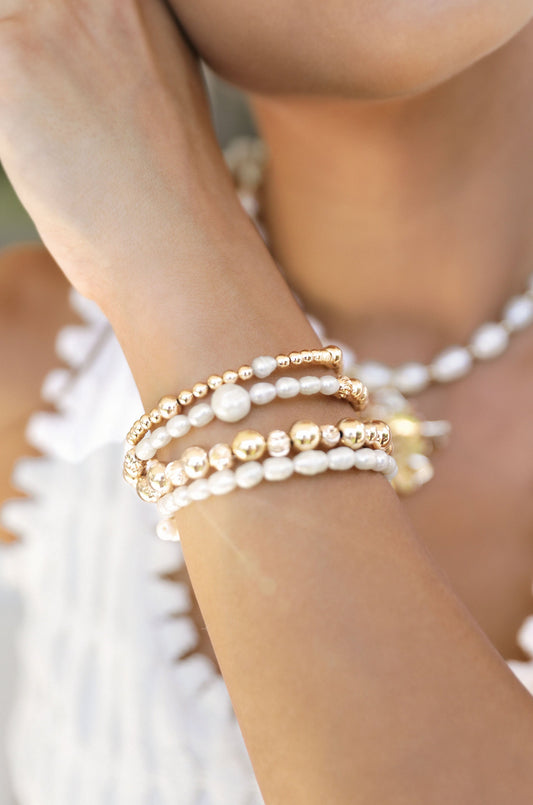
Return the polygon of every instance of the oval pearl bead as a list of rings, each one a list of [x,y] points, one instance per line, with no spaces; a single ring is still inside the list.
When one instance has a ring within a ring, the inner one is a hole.
[[[278,398],[285,399],[296,397],[300,392],[300,382],[296,378],[284,377],[277,380],[275,385]]]
[[[139,459],[144,460],[148,460],[154,457],[157,451],[155,447],[151,443],[150,435],[147,435],[136,445],[135,450],[135,454]]]
[[[164,447],[170,443],[172,439],[171,435],[167,432],[166,425],[161,427],[157,428],[151,433],[150,438],[151,445],[156,448],[156,450]]]
[[[242,419],[249,413],[251,406],[251,402],[250,395],[246,389],[236,384],[224,384],[216,389],[213,393],[211,401],[211,406],[216,417],[220,420],[226,422],[236,422]]]
[[[347,470],[353,467],[354,465],[355,452],[349,447],[341,446],[329,450],[327,454],[329,470]]]
[[[324,472],[328,469],[328,460],[327,453],[319,450],[308,450],[295,456],[293,460],[294,471],[300,474],[309,476],[318,474]]]
[[[208,479],[209,491],[214,495],[221,495],[226,494],[234,490],[236,486],[236,480],[234,471],[228,469],[214,472]]]
[[[360,364],[357,372],[357,376],[367,387],[369,392],[385,386],[390,385],[392,372],[390,368],[381,363],[373,361],[367,361]]]
[[[156,533],[158,537],[162,540],[167,541],[180,541],[179,531],[171,520],[162,520],[157,524],[156,529]]]
[[[325,375],[320,378],[321,386],[320,391],[323,395],[329,396],[337,393],[339,389],[340,385],[338,378],[331,375]]]
[[[320,377],[312,375],[300,378],[300,391],[302,395],[311,395],[319,393],[321,389],[321,382]]]
[[[180,414],[169,419],[166,424],[166,429],[172,438],[179,438],[188,433],[191,427],[191,424],[187,416]]]
[[[259,356],[253,360],[251,365],[254,375],[259,378],[263,378],[272,374],[277,368],[277,362],[275,358],[271,356]]]
[[[470,348],[473,355],[480,360],[490,359],[499,356],[506,348],[508,344],[509,338],[508,332],[502,324],[492,323],[486,323],[477,329],[473,335],[470,344]]]
[[[196,501],[203,500],[209,497],[211,493],[207,479],[203,478],[196,480],[192,482],[188,488],[189,494],[191,501]]]
[[[189,421],[193,427],[203,427],[213,420],[215,415],[210,403],[199,403],[189,409],[188,416]]]
[[[264,476],[265,480],[272,481],[280,481],[289,478],[293,473],[294,469],[292,460],[287,457],[272,457],[264,460],[263,462]]]
[[[377,472],[387,472],[389,468],[389,456],[384,452],[377,449],[374,453],[374,465],[373,469]]]
[[[354,453],[354,468],[361,470],[373,470],[375,466],[375,451],[369,448],[363,448]]]
[[[256,405],[262,405],[267,404],[273,401],[277,395],[276,388],[273,384],[265,382],[263,383],[257,383],[252,386],[249,393],[252,402]]]
[[[182,508],[186,506],[191,502],[190,498],[189,487],[180,487],[175,489],[172,495],[175,503],[178,509]]]
[[[158,510],[160,514],[166,517],[171,515],[176,512],[178,508],[175,501],[172,493],[165,495],[158,500],[156,505]]]
[[[429,385],[430,379],[430,374],[429,370],[425,365],[415,362],[410,362],[399,366],[393,370],[392,383],[401,393],[406,395],[419,393]]]
[[[533,322],[533,300],[529,297],[524,295],[512,298],[505,307],[503,313],[503,321],[509,331],[513,332],[518,331],[523,329]]]
[[[237,486],[244,489],[252,488],[258,484],[263,480],[264,474],[263,465],[259,462],[249,462],[238,467],[235,471],[235,475]]]
[[[472,364],[472,357],[467,349],[463,347],[450,347],[439,353],[430,366],[431,373],[434,379],[439,382],[444,383],[453,381],[463,377],[470,371]]]

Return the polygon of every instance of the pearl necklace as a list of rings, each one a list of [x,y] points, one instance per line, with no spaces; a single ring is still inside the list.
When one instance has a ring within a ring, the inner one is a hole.
[[[420,393],[434,383],[443,384],[458,380],[468,375],[477,361],[486,361],[500,356],[508,347],[511,335],[525,329],[533,323],[533,272],[529,277],[525,292],[512,297],[505,303],[499,321],[483,323],[474,331],[466,345],[453,345],[442,350],[427,364],[411,360],[398,366],[389,366],[384,363],[370,360],[358,361],[355,351],[335,338],[335,341],[343,350],[345,374],[361,378],[371,394],[372,415],[388,422],[404,459],[399,461],[399,472],[395,480],[396,489],[407,494],[433,478],[433,468],[428,456],[450,435],[451,427],[447,421],[430,422],[419,419],[407,399]],[[235,139],[224,151],[225,159],[232,174],[241,203],[268,246],[268,237],[259,220],[258,190],[262,180],[267,151],[260,139],[244,137]],[[332,342],[321,322],[306,311],[302,301],[295,292],[291,290],[323,345]]]

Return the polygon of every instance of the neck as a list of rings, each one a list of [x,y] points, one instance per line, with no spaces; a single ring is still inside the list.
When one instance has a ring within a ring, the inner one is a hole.
[[[429,359],[433,351],[453,341],[463,342],[478,323],[497,316],[507,296],[520,292],[533,266],[533,162],[531,152],[533,121],[530,77],[533,67],[533,29],[530,24],[514,41],[447,83],[421,96],[384,102],[368,102],[298,98],[253,98],[254,109],[270,154],[263,191],[263,211],[273,250],[290,282],[308,307],[325,322],[329,335],[357,345],[359,355],[386,360]]]

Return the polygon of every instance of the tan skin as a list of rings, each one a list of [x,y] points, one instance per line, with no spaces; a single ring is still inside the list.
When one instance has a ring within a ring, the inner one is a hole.
[[[404,508],[380,479],[361,475],[356,484],[332,475],[234,494],[179,513],[185,558],[267,805],[278,803],[528,803],[532,797],[533,703],[475,626],[421,546]],[[48,3],[35,22],[3,0],[0,152],[14,184],[63,270],[78,287],[98,300],[116,328],[147,406],[172,385],[184,386],[215,368],[241,362],[243,335],[251,354],[316,342],[259,242],[233,202],[209,132],[192,61],[157,3],[147,3],[140,27],[135,3],[83,6],[75,18],[59,3]],[[434,118],[439,126],[455,110],[457,146],[475,143],[474,130],[463,121],[480,95],[467,66],[504,44],[531,17],[531,3],[453,3],[439,6],[430,20],[422,4],[384,5],[340,5],[328,20],[331,49],[316,59],[316,15],[281,9],[262,20],[262,6],[247,12],[259,16],[251,28],[240,5],[200,3],[176,8],[189,36],[220,71],[257,89],[281,92],[284,78],[311,80],[315,88],[382,100],[372,107],[346,101],[335,128],[315,126],[321,153],[346,131],[351,137],[329,151],[339,168],[320,171],[320,160],[298,140],[300,174],[316,182],[315,198],[329,190],[322,212],[345,197],[346,151],[366,135],[363,117],[380,147],[362,186],[376,189],[375,231],[414,236],[394,239],[394,250],[364,251],[369,309],[407,263],[412,271],[406,308],[393,292],[381,309],[371,309],[381,340],[363,319],[352,335],[345,311],[321,293],[320,266],[327,265],[327,279],[351,282],[361,241],[350,242],[349,270],[331,255],[343,245],[323,214],[315,265],[299,260],[310,238],[293,233],[287,208],[276,223],[276,211],[290,194],[290,179],[270,183],[267,212],[275,237],[275,247],[311,304],[323,298],[326,323],[338,322],[337,337],[357,341],[362,352],[393,360],[413,355],[422,334],[429,353],[490,314],[507,289],[517,291],[524,263],[511,282],[509,268],[525,245],[526,231],[510,207],[498,217],[464,198],[462,181],[451,181],[453,164],[424,123]],[[464,383],[426,394],[427,414],[447,415],[456,426],[457,442],[439,459],[437,480],[408,505],[410,516],[495,643],[506,651],[525,604],[525,564],[530,565],[528,542],[528,468],[520,450],[527,410],[522,379],[530,357],[525,333],[502,360],[478,370]],[[416,240],[410,223],[420,212],[423,172],[412,171],[425,155],[436,171],[422,209],[442,204],[442,180],[448,179],[472,278],[459,287],[467,322],[456,320],[447,294],[441,291],[442,314],[422,307],[421,279],[428,270],[443,283],[458,255],[437,246],[450,243],[450,218],[436,214]],[[319,102],[277,97],[255,100],[262,127],[280,165],[293,150],[298,128],[307,129]],[[499,440],[515,478],[480,476],[488,461],[480,452],[484,439]],[[390,137],[390,123],[402,103],[391,97],[437,84],[457,74],[453,107],[445,85],[401,105],[402,137]],[[514,171],[499,162],[496,188],[527,202],[527,170]],[[279,48],[260,76],[252,69],[261,31],[268,49],[269,21],[276,20]],[[528,121],[512,103],[515,87],[502,80],[500,90],[514,138]],[[495,391],[508,382],[516,424],[494,436],[494,423],[511,408]],[[76,147],[82,132],[98,139],[90,177]],[[474,193],[487,179],[475,149],[464,150]],[[80,73],[58,44],[67,33],[86,61]],[[344,415],[345,405],[316,402],[306,411],[320,417]],[[114,75],[130,76],[124,86],[107,76],[101,58],[113,42]],[[291,213],[314,221],[304,184]],[[473,68],[504,74],[503,50]],[[503,558],[488,546],[503,543],[519,569],[502,573]],[[494,299],[480,297],[480,272],[492,271]],[[48,157],[40,173],[25,169],[36,146]],[[111,109],[128,141],[106,136]],[[508,587],[521,590],[505,614],[487,596],[506,602]],[[265,408],[253,420],[259,429],[280,424]],[[470,572],[493,556],[497,568],[484,567],[491,585]],[[367,209],[369,199],[351,195],[351,215]],[[500,124],[488,115],[482,133],[497,137]],[[243,49],[224,33],[224,22],[250,45]],[[205,316],[214,270],[219,294]],[[30,74],[26,56],[38,56],[39,74]],[[293,402],[284,411],[290,420],[303,410]],[[508,45],[519,53],[529,31]],[[145,283],[148,260],[158,282]],[[137,62],[146,85],[133,82]],[[447,477],[455,507],[442,491]],[[477,414],[465,420],[465,400]],[[297,38],[291,14],[300,13]],[[487,248],[476,252],[481,231]],[[214,438],[230,435],[221,424]],[[171,114],[172,103],[189,114]],[[48,113],[54,102],[60,123]],[[502,520],[511,527],[502,541]],[[481,260],[497,252],[493,265]],[[460,519],[446,516],[466,508]]]

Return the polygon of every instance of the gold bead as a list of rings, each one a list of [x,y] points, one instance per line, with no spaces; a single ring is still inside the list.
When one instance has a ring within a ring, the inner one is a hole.
[[[188,390],[184,390],[179,393],[178,398],[178,402],[183,406],[187,406],[191,403],[194,398],[192,391]]]
[[[123,477],[126,482],[130,485],[136,488],[137,484],[137,478],[131,475],[124,469],[123,472]]]
[[[186,449],[181,456],[185,472],[189,478],[194,479],[200,478],[206,476],[209,468],[209,464],[207,452],[202,448],[198,446],[193,446]]]
[[[341,435],[339,430],[336,426],[329,424],[320,426],[321,436],[321,444],[325,447],[332,448],[338,445],[340,441]]]
[[[174,397],[168,396],[164,396],[159,400],[158,405],[158,409],[160,410],[161,414],[164,419],[168,419],[179,413],[179,405],[177,399]]]
[[[262,434],[254,430],[247,429],[239,432],[235,437],[232,443],[232,450],[235,456],[242,461],[249,461],[259,459],[264,453],[266,446],[266,440]]]
[[[344,418],[337,423],[337,427],[340,431],[341,439],[340,437],[341,444],[351,447],[353,449],[358,449],[364,446],[365,442],[365,427],[364,423],[356,419]]]
[[[202,398],[206,396],[209,390],[209,386],[203,382],[199,382],[194,385],[192,391],[194,398]]]
[[[151,485],[147,477],[142,475],[137,481],[136,487],[137,493],[141,499],[147,502],[155,502],[159,499],[160,495]]]
[[[352,394],[352,382],[350,378],[346,376],[342,376],[338,378],[339,382],[339,388],[335,396],[336,396],[342,399],[348,399]]]
[[[291,427],[289,433],[292,444],[297,451],[302,451],[314,449],[320,443],[321,433],[319,425],[309,420],[297,420]]]
[[[322,363],[324,358],[323,359],[323,355],[324,351],[320,349],[313,349],[312,352],[312,359],[314,363]]]
[[[377,424],[373,421],[368,421],[370,422],[365,422],[365,442],[366,446],[376,449],[381,448],[381,443],[380,436],[378,432]]]
[[[335,345],[329,345],[325,348],[331,357],[331,361],[334,366],[339,366],[342,362],[342,349]]]
[[[140,420],[139,420],[134,423],[134,424],[131,430],[132,434],[136,437],[141,438],[144,434],[145,433],[145,429],[143,425]]]
[[[134,449],[130,449],[125,455],[124,460],[124,468],[131,476],[137,477],[141,475],[144,466],[144,462],[137,458],[136,454]]]
[[[289,355],[291,365],[300,365],[302,362],[302,357],[300,352],[291,352]]]
[[[289,455],[291,448],[291,440],[288,434],[282,430],[273,430],[268,435],[266,444],[269,455],[275,457],[283,457]]]
[[[303,350],[301,353],[302,358],[302,362],[305,363],[309,364],[313,362],[313,354],[311,350]]]
[[[126,438],[126,442],[131,445],[136,445],[138,441],[137,437],[130,431],[127,436]]]
[[[151,487],[161,495],[165,494],[171,490],[172,485],[166,475],[166,469],[164,464],[156,460],[150,460],[147,464],[147,469],[146,476]]]
[[[147,414],[143,414],[140,418],[139,422],[142,426],[144,430],[144,434],[145,433],[152,428],[151,427],[152,423],[149,415]]]
[[[185,485],[189,480],[182,460],[176,460],[168,463],[165,469],[165,473],[172,486],[177,487]]]
[[[238,381],[239,377],[237,372],[233,370],[228,370],[223,373],[223,382],[226,384],[235,383]]]
[[[291,362],[289,356],[284,354],[280,354],[276,356],[276,360],[278,367],[283,368],[287,368],[290,364]]]
[[[152,424],[159,424],[162,420],[163,418],[161,413],[158,408],[153,408],[150,412],[149,416]]]
[[[238,375],[240,379],[244,381],[253,378],[253,370],[251,366],[247,365],[244,365],[238,368]]]
[[[207,382],[208,387],[212,390],[214,390],[223,384],[223,380],[221,376],[217,375],[212,375],[208,377]]]
[[[374,423],[376,425],[379,441],[380,447],[388,453],[392,452],[392,440],[391,431],[388,425],[384,422],[379,420],[375,420]]]
[[[216,470],[230,469],[233,464],[233,456],[231,446],[225,443],[218,443],[210,448],[208,455],[209,464]]]

